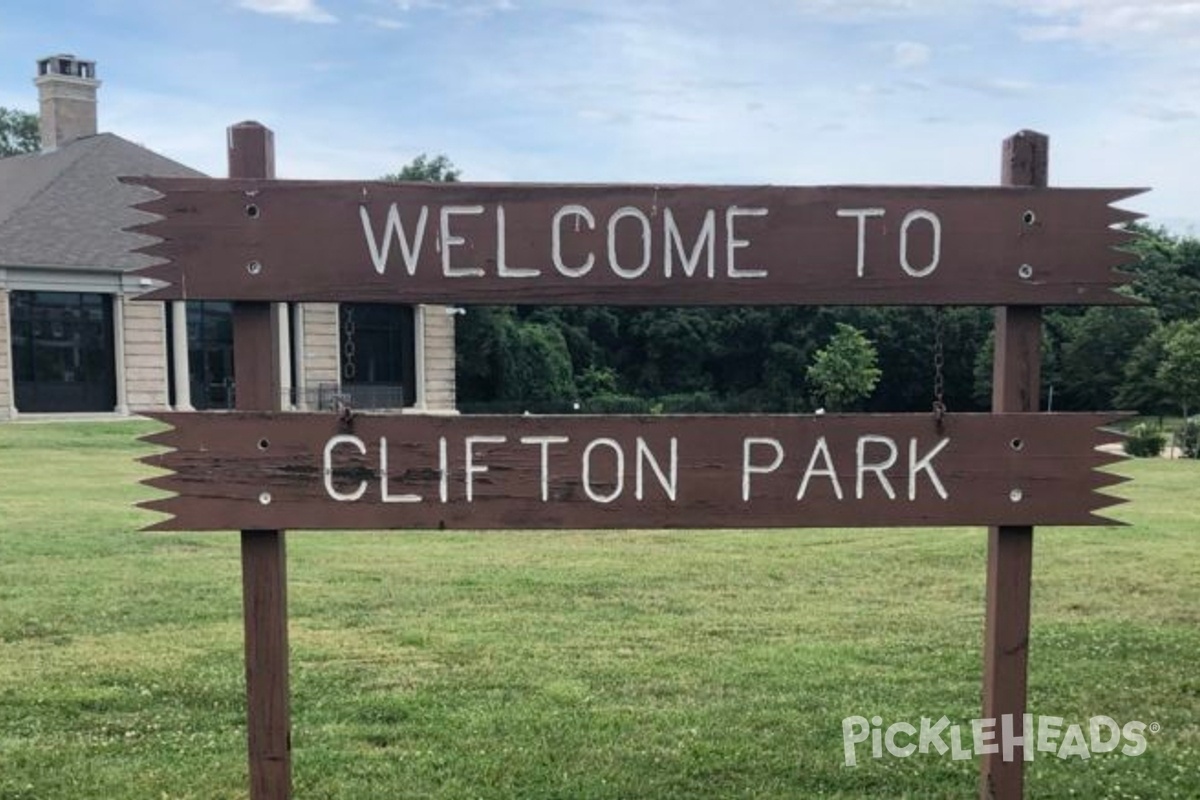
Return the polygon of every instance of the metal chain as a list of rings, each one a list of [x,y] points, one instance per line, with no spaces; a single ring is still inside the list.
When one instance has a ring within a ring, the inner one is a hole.
[[[940,428],[946,410],[944,398],[944,366],[945,362],[944,345],[945,328],[944,309],[940,306],[935,309],[935,333],[933,361],[934,365],[933,402],[933,413]]]
[[[357,370],[355,361],[356,349],[355,335],[356,327],[353,308],[348,306],[342,306],[343,316],[343,353],[342,374],[344,380],[351,381],[355,379]]]

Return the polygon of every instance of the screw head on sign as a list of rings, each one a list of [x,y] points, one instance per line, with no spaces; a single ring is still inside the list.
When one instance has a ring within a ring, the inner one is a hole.
[[[1019,277],[1025,280],[1030,279],[1033,275],[1033,267],[1028,264],[1021,264],[1018,270]]]
[[[259,500],[260,504],[264,505],[269,505],[272,500],[272,495],[268,492],[262,492],[259,496]]]
[[[262,263],[256,260],[254,260],[247,263],[246,268],[247,272],[252,276],[256,276],[260,274],[262,270]]]
[[[1010,491],[1009,496],[1011,502],[1016,503],[1020,502],[1023,498],[1023,492],[1020,488],[1015,488]]]

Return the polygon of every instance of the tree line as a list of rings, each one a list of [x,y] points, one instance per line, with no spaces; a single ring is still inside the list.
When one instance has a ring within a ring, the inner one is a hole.
[[[472,307],[457,323],[458,402],[463,411],[532,412],[691,412],[922,411],[939,402],[952,411],[984,411],[991,406],[993,312],[988,308],[860,307],[491,307]],[[1044,313],[1042,408],[1058,410],[1129,409],[1146,415],[1189,414],[1200,408],[1200,240],[1144,226],[1133,226],[1127,291],[1143,304],[1130,307],[1050,307]],[[456,181],[460,173],[445,156],[421,156],[384,180]]]
[[[473,307],[458,321],[458,393],[463,409],[540,410],[577,404],[584,410],[741,411],[810,411],[822,406],[830,410],[927,411],[938,397],[953,411],[987,410],[991,394],[992,310],[984,308],[864,307],[669,308],[531,307]],[[1195,411],[1200,400],[1200,241],[1142,228],[1134,249],[1132,293],[1147,302],[1141,307],[1052,308],[1045,310],[1042,407],[1058,410],[1131,409],[1147,414]]]
[[[470,308],[457,327],[458,406],[468,412],[693,412],[922,411],[941,403],[950,411],[987,411],[991,400],[993,313],[989,308],[861,307],[616,307],[493,306]],[[1147,415],[1188,414],[1200,407],[1200,240],[1144,226],[1133,226],[1127,292],[1142,302],[1138,306],[1047,308],[1044,314],[1042,408],[1058,410],[1129,409]],[[456,181],[461,176],[445,156],[421,156],[384,180]]]

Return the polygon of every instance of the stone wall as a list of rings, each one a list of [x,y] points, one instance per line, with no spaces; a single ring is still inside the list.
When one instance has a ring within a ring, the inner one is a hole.
[[[0,290],[0,420],[5,420],[11,418],[13,407],[13,393],[9,304],[9,294],[7,290]]]
[[[166,409],[168,400],[167,351],[164,303],[123,299],[125,381],[128,407],[133,412]]]
[[[429,411],[456,411],[455,335],[455,317],[446,306],[424,305],[424,379],[425,409]]]
[[[299,359],[303,375],[302,381],[294,378],[294,382],[304,387],[303,397],[298,397],[297,407],[301,409],[317,409],[319,394],[323,386],[336,392],[340,376],[338,305],[333,303],[303,303],[303,312],[302,352]]]

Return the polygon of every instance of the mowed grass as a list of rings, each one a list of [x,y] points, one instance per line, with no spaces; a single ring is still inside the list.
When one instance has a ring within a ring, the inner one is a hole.
[[[288,543],[295,797],[300,798],[631,798],[973,797],[978,763],[930,754],[876,760],[860,745],[858,767],[843,766],[841,720],[854,714],[917,722],[924,716],[964,723],[979,715],[986,533],[982,529],[692,532],[290,534]],[[155,493],[136,482],[151,471],[134,460],[150,449],[134,439],[149,423],[0,425],[0,798],[237,798],[246,796],[240,570],[237,534],[140,534],[153,515],[132,506]],[[1200,463],[1146,459],[1118,466],[1135,480],[1118,490],[1134,502],[1114,511],[1129,527],[1039,530],[1036,535],[1029,710],[1080,723],[1097,714],[1161,725],[1141,757],[1106,754],[1064,761],[1042,752],[1027,768],[1028,797],[1200,798]]]

